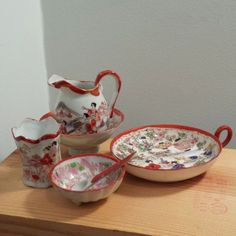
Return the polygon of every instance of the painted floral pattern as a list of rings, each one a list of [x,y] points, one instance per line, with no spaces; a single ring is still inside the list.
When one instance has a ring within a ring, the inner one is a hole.
[[[58,143],[58,138],[53,140],[47,141],[43,141],[39,144],[33,144],[22,142],[18,142],[18,148],[20,152],[22,160],[23,168],[23,181],[28,185],[38,187],[45,187],[51,185],[48,175],[52,165],[56,164],[61,158],[60,147]]]
[[[79,158],[74,161],[69,160],[65,162],[66,163],[55,168],[52,174],[52,178],[55,183],[65,189],[72,190],[80,190],[81,186],[80,183],[82,182],[80,181],[92,179],[92,177],[98,174],[113,164],[114,164],[114,161],[100,161],[92,160],[92,158]],[[121,169],[117,169],[119,170],[115,171],[101,179],[92,185],[89,189],[95,189],[106,186],[107,185],[111,182],[115,180],[119,177],[121,173]]]
[[[128,163],[148,169],[176,169],[187,168],[208,162],[219,153],[219,148],[217,143],[212,138],[197,132],[180,129],[166,128],[149,127],[137,130],[122,136],[113,144],[112,151],[115,156],[121,159],[124,158],[134,151],[138,153]]]
[[[82,115],[73,110],[66,106],[63,102],[59,102],[59,103],[56,109],[56,115],[63,126],[63,133],[69,134],[74,133],[72,134],[96,133],[100,131],[102,129],[107,128],[107,118],[109,114],[108,107],[106,102],[102,102],[99,106],[94,102],[91,103],[89,108],[84,106],[82,108],[83,113]]]

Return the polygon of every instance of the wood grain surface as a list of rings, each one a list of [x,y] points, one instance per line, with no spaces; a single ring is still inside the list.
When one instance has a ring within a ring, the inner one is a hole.
[[[127,174],[119,189],[107,199],[94,203],[89,203],[77,206],[57,193],[53,188],[43,189],[35,189],[24,186],[21,181],[21,164],[19,155],[17,151],[11,154],[5,161],[0,164],[0,236],[27,235],[41,236],[88,235],[160,235],[203,236],[207,235],[212,236],[236,236],[236,150],[230,149],[224,149],[211,169],[205,174],[189,180],[176,183],[158,183],[146,181]],[[109,141],[100,146],[100,152],[108,153]],[[66,158],[66,149],[63,149],[63,154]]]

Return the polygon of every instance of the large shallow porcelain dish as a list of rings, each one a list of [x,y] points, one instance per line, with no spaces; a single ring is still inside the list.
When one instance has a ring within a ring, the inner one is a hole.
[[[102,178],[92,185],[85,189],[84,186],[84,182],[91,180],[94,176],[100,173],[105,169],[119,161],[115,158],[111,156],[102,154],[81,154],[67,159],[60,162],[52,168],[50,173],[50,177],[53,187],[61,193],[62,195],[78,205],[82,203],[98,201],[98,200],[106,198],[111,194],[118,189],[123,179],[125,172],[125,167],[123,166],[119,168],[107,175]]]
[[[112,135],[119,127],[124,120],[124,114],[120,111],[118,109],[114,109],[113,113],[113,117],[108,120],[107,123],[107,127],[105,130],[101,130],[97,133],[87,134],[80,135],[75,133],[67,134],[61,134],[61,143],[68,147],[69,147],[69,153],[73,155],[75,154],[84,153],[94,153],[98,151],[98,148],[100,144],[104,142],[112,136]],[[46,114],[40,119],[46,119],[44,118],[51,116],[55,118],[56,120],[56,116],[51,112],[50,112]]]
[[[199,175],[205,172],[212,165],[219,155],[223,147],[228,144],[232,137],[232,129],[228,126],[225,125],[218,128],[214,135],[200,129],[186,126],[165,124],[163,125],[152,125],[135,128],[124,132],[113,139],[111,146],[111,151],[113,155],[120,159],[124,158],[134,151],[136,152],[135,156],[130,160],[126,166],[127,172],[134,175],[151,181],[170,182],[178,181],[188,179]],[[227,135],[223,143],[220,142],[219,138],[222,131],[227,131]]]

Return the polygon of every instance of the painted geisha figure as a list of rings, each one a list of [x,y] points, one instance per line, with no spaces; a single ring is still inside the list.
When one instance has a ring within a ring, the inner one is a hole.
[[[98,109],[97,108],[97,104],[93,102],[92,102],[90,108],[83,107],[83,108],[86,112],[84,114],[85,120],[86,118],[85,127],[87,132],[90,133],[96,133],[101,128],[99,127],[104,127],[106,121],[103,120],[104,114],[108,113],[107,112],[107,104],[102,102]]]
[[[60,102],[57,107],[56,112],[57,117],[59,118],[59,122],[61,122],[62,126],[62,133],[68,133],[66,134],[75,133],[81,134],[86,133],[97,133],[98,131],[101,127],[106,128],[106,122],[103,117],[107,117],[108,111],[108,107],[106,103],[102,102],[98,108],[95,102],[91,103],[90,107],[87,107],[83,106],[82,108],[84,112],[83,111],[83,116],[80,115],[76,112],[67,107],[64,103]]]

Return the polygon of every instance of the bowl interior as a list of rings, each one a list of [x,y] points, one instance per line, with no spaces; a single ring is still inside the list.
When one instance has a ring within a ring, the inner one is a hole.
[[[74,157],[63,161],[56,165],[51,174],[51,179],[54,184],[59,187],[65,190],[76,191],[83,191],[83,183],[86,181],[90,181],[93,177],[101,172],[105,169],[114,164],[116,161],[108,157],[96,155],[84,155],[82,156]],[[86,190],[97,190],[105,187],[119,179],[122,173],[122,168],[120,168],[115,171],[109,174],[95,183],[90,187]]]
[[[208,162],[220,154],[221,148],[219,141],[211,135],[204,131],[188,127],[170,127],[148,126],[149,127],[140,128],[128,131],[115,138],[111,146],[112,152],[117,158],[122,159],[124,158],[134,151],[136,151],[136,155],[129,162],[129,164],[139,167],[155,170],[165,170],[187,168],[200,165]]]

